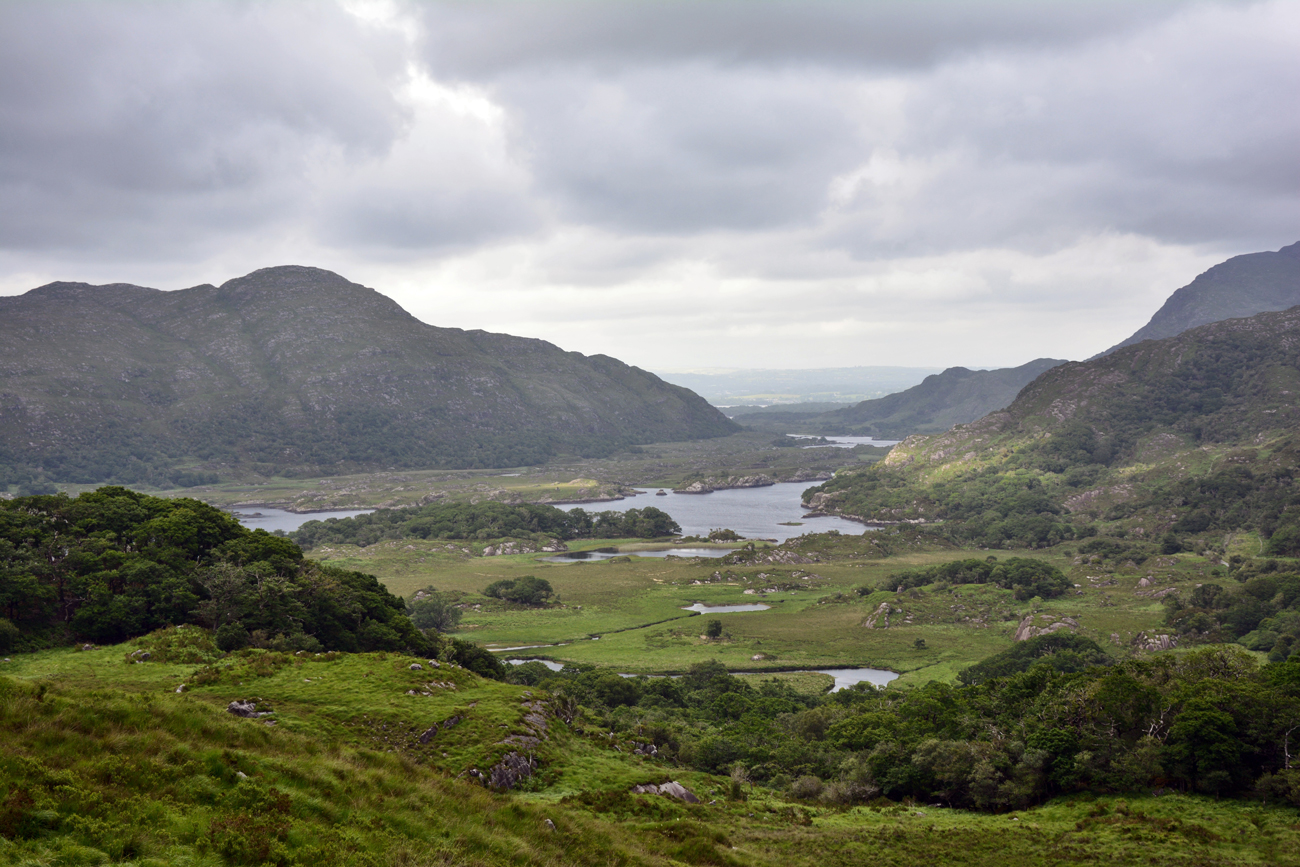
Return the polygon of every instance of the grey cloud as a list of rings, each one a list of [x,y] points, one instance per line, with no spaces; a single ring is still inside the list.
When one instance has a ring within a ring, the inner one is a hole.
[[[913,68],[931,65],[948,57],[995,48],[1067,44],[1122,30],[1159,17],[1182,2],[1159,0],[1130,3],[1099,3],[1089,0],[1043,3],[942,0],[779,0],[713,0],[702,2],[570,0],[524,4],[509,0],[480,0],[472,3],[411,4],[424,23],[427,61],[438,74],[481,78],[519,69],[582,65],[606,70],[664,62],[691,61],[741,65],[808,64],[880,68]]]
[[[362,28],[356,20],[330,5],[285,3],[117,4],[9,2],[0,5],[0,190],[9,205],[0,218],[0,246],[67,248],[132,246],[142,251],[151,244],[199,241],[206,233],[266,222],[301,208],[301,180],[314,150],[324,148],[360,156],[384,151],[408,121],[391,92],[391,83],[404,69],[391,37]]]
[[[715,228],[750,229],[803,222],[814,217],[823,204],[825,179],[852,166],[857,154],[852,125],[833,100],[842,83],[822,75],[801,76],[742,74],[685,64],[598,80],[576,75],[518,76],[500,84],[493,93],[511,108],[526,158],[541,191],[551,197],[563,219],[615,228],[680,234]]]

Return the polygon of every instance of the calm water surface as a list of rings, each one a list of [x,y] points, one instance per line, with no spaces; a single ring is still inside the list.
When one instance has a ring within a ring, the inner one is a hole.
[[[664,558],[669,556],[686,557],[705,557],[716,558],[731,553],[731,549],[676,547],[658,550],[634,550],[622,551],[614,547],[582,551],[570,552],[544,558],[544,562],[559,563],[590,562],[604,560],[622,556],[651,557]]]
[[[280,530],[287,532],[293,532],[306,522],[314,520],[327,520],[331,518],[347,518],[369,513],[375,510],[346,510],[296,513],[268,507],[246,507],[230,510],[233,515],[242,525],[251,529],[263,529],[269,532]]]
[[[656,496],[656,488],[638,488],[642,495],[620,501],[580,504],[587,512],[622,511],[633,508],[655,507],[669,514],[681,527],[684,535],[706,536],[713,529],[730,529],[747,538],[775,539],[781,542],[798,535],[836,530],[844,534],[861,535],[866,529],[863,525],[833,516],[804,519],[806,512],[801,505],[802,493],[817,483],[781,483],[765,487],[720,490],[707,494],[677,494],[669,491],[666,496]]]
[[[682,610],[695,611],[703,614],[747,612],[767,610],[772,606],[756,603],[750,604],[718,605],[710,606],[698,602],[688,606],[682,607]]]
[[[829,445],[823,444],[804,446],[806,448],[826,447],[849,448],[859,445],[867,445],[883,447],[892,447],[901,441],[889,440],[879,440],[865,436],[829,436],[824,437],[829,441]],[[804,435],[792,434],[791,436],[797,439],[814,439],[815,437]]]

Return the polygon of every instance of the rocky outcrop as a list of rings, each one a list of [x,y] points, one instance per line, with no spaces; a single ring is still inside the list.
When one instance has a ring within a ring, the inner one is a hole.
[[[272,715],[274,711],[258,711],[256,708],[256,700],[234,700],[229,703],[227,707],[227,711],[232,714],[240,717],[253,719],[260,718]]]
[[[758,474],[747,476],[729,476],[721,478],[710,477],[702,480],[696,480],[687,485],[673,489],[676,494],[706,494],[716,490],[763,487],[775,485],[777,480],[767,474]]]
[[[662,784],[645,784],[632,787],[631,794],[658,794],[676,798],[685,802],[693,804],[700,803],[700,799],[696,795],[676,781],[672,781]]]
[[[567,545],[559,540],[549,540],[540,544],[530,540],[507,540],[484,548],[482,556],[486,557],[536,553],[557,553],[569,550]]]
[[[486,787],[499,791],[509,791],[524,780],[532,776],[537,767],[537,763],[531,756],[526,757],[516,752],[510,752],[486,773],[476,768],[469,771],[468,775],[478,780]]]
[[[1079,623],[1073,618],[1047,614],[1034,615],[1030,614],[1021,621],[1017,629],[1014,640],[1018,642],[1027,640],[1038,636],[1052,634],[1062,630],[1077,631],[1081,628]]]
[[[876,628],[887,629],[889,626],[889,616],[891,612],[891,608],[888,602],[882,602],[876,610],[876,611],[867,617],[863,624],[864,627],[870,629]]]
[[[1155,652],[1171,650],[1177,646],[1177,636],[1166,634],[1159,634],[1149,635],[1145,632],[1141,632],[1132,640],[1132,646],[1137,650],[1142,651]]]

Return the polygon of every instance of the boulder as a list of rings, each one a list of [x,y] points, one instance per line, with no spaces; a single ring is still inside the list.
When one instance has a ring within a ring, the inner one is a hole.
[[[699,798],[675,780],[662,784],[645,784],[632,787],[631,792],[635,794],[658,794],[676,798],[687,803],[700,803]]]
[[[882,602],[878,607],[875,612],[867,617],[863,624],[866,628],[871,629],[876,628],[879,623],[879,628],[886,629],[889,627],[889,616],[891,612],[891,606],[886,602]]]
[[[488,787],[500,791],[508,791],[527,778],[531,777],[537,765],[533,758],[523,756],[517,752],[511,752],[505,756],[491,770],[487,775],[485,783]]]
[[[255,700],[234,700],[229,703],[227,707],[227,711],[232,714],[244,718],[259,718],[268,716],[273,714],[273,711],[257,711]]]
[[[1072,618],[1047,614],[1034,615],[1030,614],[1021,621],[1017,629],[1014,640],[1019,642],[1042,635],[1050,634],[1066,629],[1073,631],[1077,631],[1081,628],[1079,623]],[[1037,618],[1038,624],[1034,623]]]
[[[1141,632],[1134,638],[1132,643],[1135,649],[1143,651],[1156,652],[1170,650],[1177,646],[1177,637],[1169,634],[1163,634],[1149,635],[1145,632]]]

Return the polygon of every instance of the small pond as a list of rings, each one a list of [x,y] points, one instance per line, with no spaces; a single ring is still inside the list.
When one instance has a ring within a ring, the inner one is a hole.
[[[752,604],[718,605],[710,606],[698,602],[689,606],[683,607],[682,610],[695,611],[704,614],[748,612],[767,610],[772,606],[764,604],[752,603]]]
[[[232,515],[244,526],[250,529],[261,529],[271,532],[281,530],[287,533],[295,531],[303,524],[309,521],[349,518],[373,512],[373,509],[357,510],[341,510],[298,513],[267,507],[241,507],[230,510]]]
[[[558,672],[564,667],[563,664],[544,659],[519,659],[509,659],[505,660],[508,664],[515,665],[521,665],[530,662],[539,662],[552,671]]]

